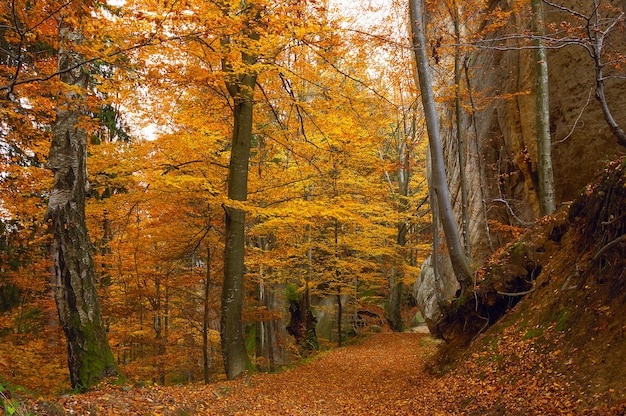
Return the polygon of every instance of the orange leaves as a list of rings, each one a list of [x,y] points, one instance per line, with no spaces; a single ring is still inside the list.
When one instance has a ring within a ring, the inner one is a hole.
[[[366,65],[363,58],[375,54],[363,35],[355,48],[347,34],[340,32],[321,2],[287,1],[256,1],[244,10],[241,2],[127,0],[121,8],[87,9],[82,2],[62,16],[82,31],[86,42],[72,46],[88,59],[98,59],[89,69],[98,88],[89,98],[89,116],[80,122],[93,138],[88,159],[91,188],[87,216],[94,247],[103,307],[116,358],[136,378],[178,377],[183,368],[189,368],[189,378],[197,379],[201,321],[198,305],[205,299],[203,284],[208,283],[211,321],[215,332],[222,265],[223,205],[244,209],[249,213],[248,277],[278,283],[302,278],[302,266],[310,260],[316,283],[350,284],[356,276],[379,289],[385,286],[380,258],[395,256],[392,242],[398,217],[393,211],[377,150],[392,133],[405,97],[394,101],[400,94],[400,68],[379,83],[377,72]],[[56,99],[66,91],[58,82],[26,84],[13,90],[16,97],[8,111],[10,144],[23,149],[7,158],[4,181],[20,178],[3,197],[2,206],[20,218],[22,225],[42,215],[43,203],[19,203],[24,194],[44,198],[44,186],[50,175],[39,167],[15,167],[30,156],[40,165],[44,162],[49,132],[44,128],[55,116]],[[254,98],[256,105],[248,201],[235,203],[224,196],[230,150],[232,105],[224,81],[236,82],[245,71],[260,73]],[[56,71],[56,31],[50,11],[61,5],[50,0],[35,3],[23,20],[44,21],[38,29],[27,32],[23,42],[16,31],[5,38],[24,47],[42,41],[44,50],[22,76],[48,76]],[[157,127],[151,142],[133,142],[130,137],[149,124]],[[112,109],[127,113],[127,122],[100,111],[104,99]],[[276,312],[259,309],[248,316],[255,321],[276,318]],[[253,247],[252,242],[265,238],[272,241],[268,250]],[[10,79],[12,68],[2,68],[0,85]],[[2,9],[3,23],[10,23],[11,14]],[[245,55],[259,55],[257,62],[248,62]],[[390,80],[399,90],[387,93]],[[45,275],[42,265],[31,269]],[[127,49],[126,55],[113,55]]]
[[[52,399],[68,412],[79,413],[88,409],[98,409],[98,414],[172,414],[179,412],[206,414],[290,415],[297,414],[395,415],[512,414],[623,414],[624,405],[606,405],[601,395],[580,399],[567,374],[557,372],[553,360],[546,356],[530,342],[523,342],[511,332],[507,332],[505,341],[495,342],[492,350],[477,351],[454,370],[438,377],[430,373],[426,363],[439,345],[428,336],[413,334],[378,334],[365,339],[360,343],[325,353],[308,362],[277,374],[260,374],[234,381],[205,385],[189,385],[182,387],[151,387],[102,385],[99,390],[81,395]],[[607,393],[617,395],[617,390]]]
[[[50,393],[59,391],[66,386],[68,375],[66,360],[66,349],[63,343],[59,343],[52,341],[59,337],[60,333],[44,331],[36,336],[29,334],[13,334],[0,337],[0,349],[5,366],[0,363],[0,369],[3,382],[28,386],[28,390]],[[24,321],[25,326],[30,322]]]

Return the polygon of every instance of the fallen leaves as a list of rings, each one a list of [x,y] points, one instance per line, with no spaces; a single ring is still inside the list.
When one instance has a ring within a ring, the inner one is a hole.
[[[531,340],[525,340],[511,328],[492,348],[476,352],[465,362],[454,370],[441,377],[431,375],[425,367],[425,359],[434,353],[437,345],[429,335],[408,333],[398,334],[376,334],[358,344],[331,351],[305,363],[277,374],[257,374],[245,379],[212,384],[163,387],[136,387],[105,385],[98,390],[79,395],[54,398],[32,404],[34,410],[44,415],[51,402],[60,405],[67,414],[97,415],[176,415],[195,414],[218,415],[472,415],[496,414],[517,415],[619,414],[625,407],[604,405],[606,396],[581,397],[568,375],[560,373],[554,367],[555,355],[534,346]]]

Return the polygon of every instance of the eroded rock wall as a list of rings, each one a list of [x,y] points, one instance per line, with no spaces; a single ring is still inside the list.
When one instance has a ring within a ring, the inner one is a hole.
[[[539,214],[537,192],[537,154],[535,120],[534,73],[534,57],[531,49],[515,49],[516,41],[509,41],[510,50],[481,50],[474,53],[470,65],[470,80],[475,100],[484,105],[477,105],[474,118],[466,113],[464,131],[469,132],[466,150],[468,163],[465,168],[472,200],[470,207],[472,252],[476,261],[480,262],[489,254],[483,230],[477,225],[484,221],[484,214],[476,200],[480,193],[481,167],[487,214],[493,225],[490,230],[496,247],[506,242],[508,233],[498,231],[497,223],[515,226],[529,226]],[[626,149],[618,146],[603,117],[601,109],[594,96],[594,65],[588,53],[582,46],[571,45],[548,50],[552,155],[557,205],[574,199],[582,189],[607,162],[625,153]],[[605,87],[610,108],[619,124],[626,128],[626,81],[614,78],[606,80]],[[522,13],[513,15],[508,23],[494,38],[527,31],[530,26],[529,16]],[[545,5],[546,22],[558,26],[563,20],[575,23],[570,15]],[[623,32],[617,31],[606,42],[626,53]],[[448,145],[448,170],[459,170],[454,145]],[[588,13],[578,0],[558,0],[562,6]],[[508,1],[500,1],[498,5],[504,10],[508,10]],[[458,189],[455,176],[450,184],[452,190]],[[622,0],[613,2],[616,7],[622,7]],[[460,203],[456,207],[460,212]]]
[[[518,40],[500,43],[511,49],[479,49],[469,56],[468,77],[463,80],[465,88],[469,82],[470,100],[466,98],[462,129],[465,140],[460,150],[465,154],[466,164],[464,168],[468,188],[469,230],[473,264],[478,266],[496,249],[514,238],[513,227],[529,228],[539,214],[537,186],[534,79],[534,58],[532,49],[517,48]],[[609,129],[594,95],[595,77],[593,61],[582,46],[571,45],[548,50],[552,155],[557,206],[574,199],[585,185],[611,160],[626,153],[626,149],[619,146]],[[450,189],[459,225],[461,221],[460,171],[456,133],[452,123],[443,122],[442,127]],[[617,122],[626,129],[626,79],[606,79],[605,86],[609,106]],[[507,25],[491,36],[495,38],[528,32],[530,25],[529,16],[523,12],[512,15]],[[559,26],[560,22],[569,20],[573,24],[572,16],[546,6],[546,21]],[[622,32],[617,31],[607,39],[613,49],[626,55],[626,40]],[[571,0],[557,0],[563,6],[589,14],[586,2]],[[454,110],[442,108],[442,120],[454,120]],[[441,273],[448,276],[453,273],[447,260],[441,263]],[[509,1],[492,1],[491,6],[509,10]],[[416,291],[433,291],[417,281]],[[615,0],[612,5],[623,7],[622,0]]]

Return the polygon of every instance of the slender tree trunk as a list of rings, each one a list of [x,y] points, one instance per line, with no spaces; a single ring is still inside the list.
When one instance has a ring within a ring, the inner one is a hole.
[[[409,138],[415,143],[417,126],[415,112],[412,113],[410,128],[406,126],[406,116],[403,120],[403,125],[402,134],[399,126],[397,135],[399,163],[398,178],[398,209],[402,212],[406,212],[408,209],[409,184],[411,177],[410,151],[407,145],[407,138]],[[390,273],[390,288],[389,303],[387,313],[387,318],[390,324],[392,330],[398,332],[403,330],[403,323],[401,313],[401,307],[404,291],[404,286],[403,279],[404,275],[403,264],[401,263],[396,267],[392,267]],[[396,242],[402,249],[406,244],[406,234],[408,231],[408,224],[404,221],[400,221],[397,227],[397,238]],[[392,187],[391,180],[387,174],[387,179]]]
[[[433,187],[430,183],[429,179],[429,197],[431,206],[432,218],[432,246],[431,265],[433,269],[436,287],[435,286],[438,304],[442,305],[442,293],[443,289],[441,286],[440,257],[440,249],[439,226],[440,221],[439,216],[437,197]]]
[[[222,293],[221,342],[225,368],[228,379],[233,379],[252,369],[246,350],[242,319],[242,314],[244,295],[244,278],[245,268],[244,263],[245,241],[245,211],[239,207],[224,205],[226,230],[224,278]],[[227,72],[227,88],[234,100],[234,122],[228,182],[228,197],[232,200],[244,202],[247,198],[248,166],[252,136],[253,114],[253,93],[256,82],[256,75],[251,74],[235,75],[229,65],[225,62],[224,67]],[[254,57],[243,54],[243,60],[250,65],[255,61]]]
[[[274,347],[276,335],[276,319],[257,321],[256,328],[256,356],[264,358],[263,363],[256,366],[263,371],[273,371],[275,362],[274,351]],[[259,270],[258,296],[259,306],[268,311],[276,311],[275,298],[276,298],[274,285],[270,282],[266,280],[266,276],[271,275],[272,271],[271,267],[267,269],[260,265]],[[271,249],[272,237],[259,237],[257,243],[257,247],[265,252]]]
[[[600,105],[606,123],[616,139],[619,145],[626,147],[626,134],[615,119],[609,107],[604,90],[604,78],[603,67],[609,63],[603,63],[602,59],[604,47],[604,42],[606,38],[624,18],[626,10],[619,15],[611,19],[611,23],[606,28],[602,28],[602,21],[605,21],[600,14],[601,9],[599,2],[594,1],[594,6],[592,14],[587,19],[587,33],[589,44],[588,49],[594,62],[595,70],[595,96]]]
[[[255,323],[255,344],[256,368],[262,371],[267,371],[267,366],[266,364],[258,360],[260,357],[267,358],[266,351],[266,334],[267,330],[266,326],[267,322],[262,320]],[[263,308],[263,307],[267,308],[266,301],[266,291],[267,289],[263,281],[264,277],[262,267],[260,267],[259,274],[259,281],[256,290],[257,288],[256,298],[259,303],[259,307]],[[262,243],[258,244],[260,248]]]
[[[92,387],[107,375],[117,373],[113,355],[109,347],[98,298],[94,265],[85,217],[85,201],[88,184],[86,165],[87,132],[79,124],[79,118],[85,112],[86,98],[84,91],[87,87],[88,74],[83,68],[62,72],[81,60],[70,48],[69,44],[81,41],[81,36],[61,23],[59,29],[61,44],[59,51],[59,69],[62,73],[61,80],[68,88],[57,109],[56,120],[52,128],[52,138],[48,166],[54,174],[54,182],[51,192],[46,217],[51,222],[54,239],[52,250],[56,283],[55,297],[60,321],[67,339],[69,373],[72,388],[82,390]]]
[[[536,118],[538,166],[540,216],[551,215],[555,210],[555,197],[553,173],[551,154],[551,140],[549,124],[549,98],[548,67],[545,44],[541,38],[544,34],[543,5],[542,0],[531,0],[532,11],[533,15],[532,21],[533,31],[537,37],[535,43],[535,78]]]
[[[626,134],[614,118],[608,104],[604,90],[604,82],[603,65],[601,61],[601,57],[603,45],[603,36],[596,34],[596,38],[592,39],[594,52],[592,57],[593,57],[595,68],[595,81],[596,85],[595,90],[595,96],[600,105],[605,120],[619,145],[626,147]]]
[[[203,326],[202,331],[203,345],[202,349],[203,353],[203,371],[204,381],[207,385],[210,381],[210,364],[211,362],[209,352],[209,330],[210,308],[210,304],[211,274],[211,251],[210,242],[207,238],[206,245],[207,243],[207,268],[204,285]]]
[[[401,312],[401,308],[404,291],[404,282],[403,284],[404,271],[401,264],[397,267],[392,267],[390,273],[390,291],[388,311],[388,320],[393,331],[399,332],[403,330],[403,322]],[[409,160],[406,143],[402,141],[403,144],[400,149],[400,155],[399,190],[399,206],[402,212],[406,212],[408,208],[408,203],[409,183],[411,174]],[[405,221],[401,221],[398,225],[397,237],[396,242],[400,248],[404,248],[406,244],[406,235],[408,231],[408,225]],[[411,134],[415,134],[415,119],[413,119],[412,130]]]
[[[339,223],[336,218],[334,221],[334,234],[335,256],[335,278],[337,286],[336,288],[337,310],[337,319],[338,347],[342,347],[342,330],[343,308],[342,301],[341,299],[342,295],[340,279],[341,275],[338,264],[339,256],[338,236],[339,234]],[[335,189],[337,189],[336,182],[335,183]]]
[[[342,327],[343,311],[343,307],[341,298],[342,296],[341,286],[337,286],[337,291],[336,295],[337,303],[337,325],[338,339],[337,343],[338,347],[342,347]]]
[[[404,284],[403,284],[401,271],[397,269],[393,266],[390,271],[390,290],[388,312],[388,319],[391,329],[396,332],[400,332],[404,329],[401,314],[401,303],[404,291]]]
[[[412,43],[415,55],[419,84],[426,121],[432,165],[432,185],[438,204],[439,212],[445,235],[450,257],[455,274],[463,293],[473,285],[473,276],[463,249],[458,228],[452,208],[449,190],[447,183],[438,115],[436,110],[428,60],[426,52],[426,43],[423,25],[423,9],[422,0],[410,0],[410,12],[412,36]]]

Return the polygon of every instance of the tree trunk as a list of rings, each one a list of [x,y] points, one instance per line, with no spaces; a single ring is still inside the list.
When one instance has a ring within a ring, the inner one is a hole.
[[[238,207],[224,205],[226,230],[224,277],[222,296],[221,338],[222,352],[226,372],[228,379],[233,379],[252,369],[246,349],[242,323],[242,314],[244,295],[244,287],[245,211]],[[251,74],[235,75],[227,61],[223,66],[227,74],[227,88],[234,100],[234,122],[228,182],[228,196],[231,200],[243,201],[247,199],[248,165],[252,136],[253,110],[253,92],[256,82],[256,76]],[[243,60],[250,65],[254,62],[254,58],[243,53]]]
[[[407,144],[408,137],[412,142],[416,142],[416,134],[417,126],[415,112],[412,112],[411,123],[410,127],[406,126],[406,117],[403,118],[403,125],[402,134],[400,127],[397,128],[398,156],[398,208],[401,212],[406,213],[408,208],[409,183],[411,179],[411,173],[410,148]],[[402,258],[401,263],[391,268],[390,275],[390,286],[389,303],[387,313],[387,319],[392,330],[398,332],[403,330],[403,323],[401,313],[401,307],[404,290],[403,278],[404,274],[403,264],[406,258]],[[406,245],[406,235],[408,231],[408,224],[404,221],[399,221],[397,228],[397,238],[396,242],[401,249]],[[386,176],[390,186],[392,185],[389,175]]]
[[[429,181],[429,197],[431,206],[432,218],[432,248],[431,263],[434,275],[435,283],[435,289],[437,304],[442,305],[442,295],[443,289],[441,283],[440,258],[440,249],[439,226],[440,221],[437,198],[430,180]]]
[[[341,290],[341,286],[337,286],[337,291],[336,295],[337,303],[337,325],[338,339],[337,343],[338,347],[342,347],[342,330],[343,308],[342,301],[341,299],[342,295]]]
[[[209,352],[209,331],[210,309],[210,298],[209,300],[211,285],[211,248],[209,238],[206,242],[207,246],[207,268],[204,285],[203,325],[202,330],[202,334],[203,344],[202,348],[203,354],[203,377],[206,384],[210,383],[210,366],[211,362]]]
[[[52,128],[52,138],[48,166],[54,174],[54,182],[51,192],[46,217],[51,223],[54,239],[52,248],[56,285],[55,297],[60,321],[67,339],[68,361],[72,389],[84,390],[93,386],[106,376],[117,372],[113,356],[109,347],[98,299],[94,266],[85,216],[85,201],[88,184],[86,165],[87,132],[79,126],[79,117],[85,112],[86,100],[85,91],[88,81],[88,74],[83,68],[62,72],[81,60],[67,45],[73,42],[80,42],[81,37],[61,23],[59,30],[61,45],[59,51],[59,69],[62,74],[60,78],[68,87],[57,109],[56,120]]]
[[[600,105],[605,120],[619,145],[626,147],[626,134],[614,118],[608,104],[604,90],[604,82],[603,65],[601,61],[602,45],[602,39],[595,41],[593,58],[594,60],[596,78],[595,96]]]
[[[541,38],[544,33],[544,26],[542,0],[531,0],[533,18],[532,23],[532,29],[537,38],[535,42],[535,79],[536,89],[535,93],[536,103],[537,156],[539,185],[538,183],[539,194],[540,216],[552,214],[555,210],[555,197],[553,173],[551,154],[551,140],[549,122],[549,99],[548,66],[545,46]]]
[[[392,330],[396,332],[401,332],[404,328],[401,313],[401,303],[404,291],[404,286],[401,271],[396,269],[395,267],[392,267],[390,273],[390,290],[388,312],[388,321]]]
[[[463,249],[458,228],[452,208],[449,190],[446,178],[445,168],[438,116],[435,104],[430,73],[426,51],[426,44],[423,27],[423,11],[422,0],[410,0],[410,12],[412,36],[412,43],[414,51],[420,89],[429,139],[429,144],[432,163],[432,184],[438,205],[440,218],[442,223],[451,261],[455,274],[463,293],[473,285],[473,275]]]
[[[466,153],[466,148],[464,138],[464,133],[462,127],[461,83],[462,76],[461,65],[461,52],[460,48],[461,42],[460,24],[459,19],[458,6],[456,0],[453,3],[455,43],[454,68],[455,90],[455,112],[456,136],[459,166],[459,178],[461,189],[462,231],[465,253],[468,260],[471,256],[471,250],[469,226],[469,208],[467,182],[465,171],[466,163],[465,157]]]
[[[236,378],[246,372],[250,366],[250,362],[246,350],[243,332],[242,314],[244,294],[243,281],[244,272],[245,212],[239,209],[225,207],[226,215],[226,235],[224,280],[222,292],[221,343],[225,368],[228,379]]]
[[[264,358],[257,363],[257,368],[263,371],[274,371],[276,358],[275,353],[276,340],[277,336],[276,332],[278,319],[270,319],[257,322],[256,327],[256,358]],[[266,276],[270,276],[273,271],[271,267],[266,268],[259,266],[258,296],[257,297],[260,307],[270,312],[278,311],[276,301],[275,284],[268,280]],[[258,237],[256,246],[264,252],[272,249],[271,244],[273,238],[271,235],[267,237]]]
[[[339,226],[339,222],[335,217],[334,222],[334,238],[335,260],[335,278],[337,286],[336,288],[337,310],[337,331],[338,339],[337,343],[338,347],[342,347],[342,330],[343,308],[341,297],[342,297],[341,284],[340,280],[341,274],[339,267],[339,248],[338,244]],[[334,189],[337,190],[336,181],[336,177]]]

